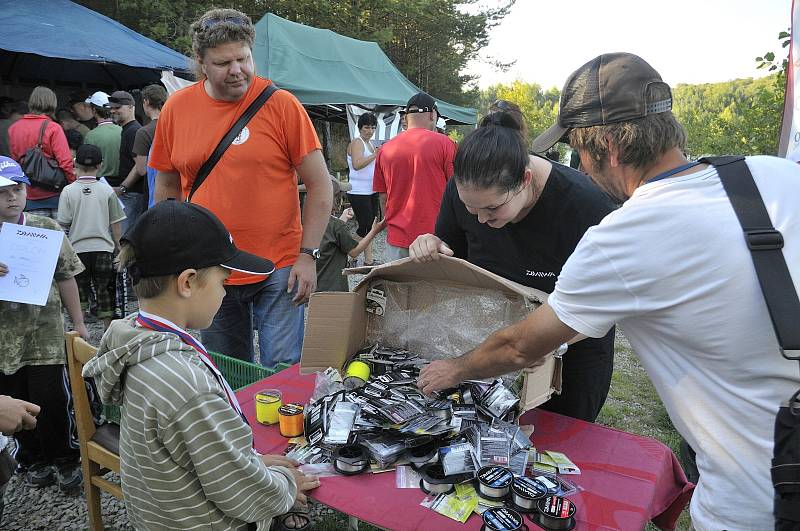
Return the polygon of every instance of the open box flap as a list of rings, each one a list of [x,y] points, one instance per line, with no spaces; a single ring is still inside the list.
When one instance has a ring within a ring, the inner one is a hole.
[[[345,269],[344,274],[364,274],[365,276],[353,290],[359,291],[373,280],[378,278],[395,281],[406,282],[419,280],[432,281],[439,281],[507,292],[522,295],[532,302],[540,304],[547,300],[547,294],[542,291],[511,281],[462,259],[440,255],[439,260],[417,263],[410,258],[406,258],[378,266]]]

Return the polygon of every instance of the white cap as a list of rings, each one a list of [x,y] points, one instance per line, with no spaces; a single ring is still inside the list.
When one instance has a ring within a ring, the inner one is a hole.
[[[89,103],[98,107],[109,107],[109,95],[102,91],[97,91],[91,95],[91,97],[86,99],[84,103]]]
[[[440,117],[439,117],[436,123],[436,127],[439,129],[445,130],[446,128],[446,122],[444,118]]]
[[[18,183],[10,179],[0,176],[0,187],[3,187],[17,185]]]

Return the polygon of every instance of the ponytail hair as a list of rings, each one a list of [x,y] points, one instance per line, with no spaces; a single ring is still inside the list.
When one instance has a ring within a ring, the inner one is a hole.
[[[529,163],[528,144],[524,120],[518,106],[507,102],[502,102],[517,108],[491,110],[499,102],[495,102],[488,113],[481,120],[478,128],[469,133],[460,144],[454,160],[454,177],[459,185],[469,186],[480,189],[497,189],[502,192],[508,192],[518,189],[524,178],[524,173]]]

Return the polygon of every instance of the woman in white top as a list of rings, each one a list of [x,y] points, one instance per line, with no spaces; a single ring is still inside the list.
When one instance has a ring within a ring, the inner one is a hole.
[[[374,147],[371,140],[377,125],[377,119],[373,113],[365,113],[360,116],[357,123],[359,135],[350,142],[347,149],[347,158],[349,170],[349,181],[352,189],[347,193],[348,199],[355,215],[358,225],[356,233],[359,239],[364,237],[372,227],[373,221],[376,217],[380,218],[380,209],[377,194],[373,192],[373,175],[378,149]],[[376,265],[373,255],[372,242],[365,249],[364,265]]]

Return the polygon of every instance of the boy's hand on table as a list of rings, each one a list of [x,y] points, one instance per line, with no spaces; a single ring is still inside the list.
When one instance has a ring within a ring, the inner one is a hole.
[[[4,276],[8,273],[9,269],[8,268],[4,263],[0,263],[0,277]]]
[[[282,466],[291,469],[295,469],[301,464],[297,461],[282,455],[265,454],[260,456],[263,463],[267,466]]]
[[[297,486],[296,503],[305,506],[308,500],[304,492],[315,489],[320,486],[319,478],[314,475],[305,475],[296,468],[301,465],[298,461],[286,457],[282,455],[261,455],[262,462],[268,466],[280,466],[288,468],[294,477]]]
[[[320,486],[319,476],[302,474],[299,470],[291,468],[290,470],[294,476],[297,486],[296,503],[304,506],[309,502],[305,492],[312,490]]]

